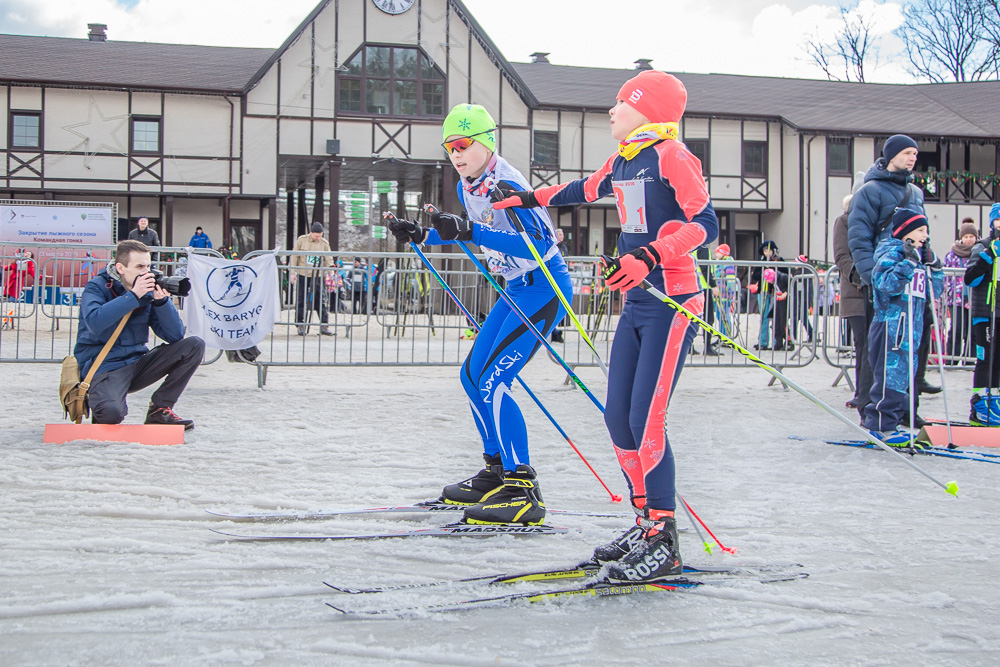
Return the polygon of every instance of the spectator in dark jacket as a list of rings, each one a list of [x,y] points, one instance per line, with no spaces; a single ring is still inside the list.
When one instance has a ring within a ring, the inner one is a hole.
[[[989,236],[981,240],[972,248],[971,256],[964,275],[964,282],[971,290],[971,314],[973,349],[976,362],[973,374],[973,395],[971,401],[970,421],[991,426],[1000,426],[1000,348],[994,339],[1000,328],[1000,309],[997,292],[999,272],[997,255],[1000,250],[1000,203],[994,203],[990,212]]]
[[[193,248],[212,248],[212,244],[208,235],[203,232],[203,228],[199,226],[196,228],[195,232],[191,238],[188,245]]]
[[[847,195],[843,201],[843,214],[836,219],[833,229],[833,242],[835,262],[840,272],[840,317],[847,322],[853,338],[855,358],[855,396],[846,403],[848,407],[857,408],[857,390],[859,386],[859,375],[862,364],[862,358],[867,356],[868,323],[865,318],[865,295],[861,288],[862,280],[856,269],[848,245],[848,213],[852,195]],[[870,375],[866,386],[872,384]]]
[[[129,314],[129,318],[92,381],[88,396],[93,423],[119,424],[127,414],[126,394],[144,389],[166,375],[165,381],[152,395],[145,424],[181,424],[187,429],[193,428],[193,421],[180,418],[172,409],[204,356],[205,342],[197,337],[185,338],[183,324],[167,292],[156,284],[150,269],[151,259],[148,247],[132,239],[118,243],[114,259],[85,286],[81,301],[78,334],[74,352],[79,364],[81,376],[85,376],[122,318]],[[165,343],[150,350],[146,347],[150,327]]]
[[[882,154],[865,175],[863,185],[855,194],[851,202],[848,223],[848,243],[853,261],[867,292],[866,320],[870,328],[874,316],[870,295],[871,275],[874,264],[874,250],[878,243],[891,235],[890,225],[893,213],[898,206],[925,215],[923,192],[911,182],[919,148],[913,139],[905,135],[892,135],[884,144]],[[925,328],[921,335],[921,348],[918,352],[918,365],[914,379],[917,393],[937,393],[942,389],[925,382],[925,372],[930,340],[931,314],[926,312],[923,320]],[[864,408],[870,394],[871,371],[868,355],[863,355],[858,388],[859,412],[863,420],[865,415]],[[915,416],[916,426],[923,426],[923,420]]]
[[[145,217],[140,217],[137,223],[137,227],[129,232],[128,238],[132,240],[136,240],[142,243],[148,247],[157,247],[162,245],[156,231],[149,227],[149,220]]]
[[[787,337],[787,294],[789,273],[786,267],[756,267],[751,268],[749,287],[751,293],[757,294],[759,311],[761,315],[761,326],[759,336],[759,342],[754,349],[765,350],[772,349],[770,335],[773,327],[773,350],[784,350]],[[759,261],[785,262],[778,252],[778,246],[774,241],[768,240],[761,244]]]

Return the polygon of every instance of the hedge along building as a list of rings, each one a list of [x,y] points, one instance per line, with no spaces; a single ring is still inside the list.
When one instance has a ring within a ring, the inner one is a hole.
[[[0,85],[6,98],[0,130],[0,197],[116,201],[120,208],[119,236],[141,216],[149,217],[165,244],[184,245],[196,226],[203,226],[217,245],[235,245],[241,250],[290,246],[314,219],[328,224],[333,247],[357,246],[358,241],[342,201],[368,189],[369,179],[397,181],[398,192],[378,202],[402,215],[413,215],[424,200],[455,210],[455,176],[440,146],[440,123],[452,105],[470,101],[487,106],[498,123],[498,149],[537,186],[578,178],[598,169],[615,149],[606,120],[617,90],[636,70],[555,66],[539,52],[530,63],[509,63],[459,0],[323,0],[277,50],[107,41],[103,25],[93,24],[88,40],[0,35]],[[753,257],[762,238],[777,239],[787,257],[803,252],[816,259],[833,257],[828,234],[855,172],[869,168],[886,136],[903,131],[921,142],[920,179],[937,170],[927,194],[933,238],[940,249],[966,215],[985,222],[984,208],[995,198],[1000,122],[990,110],[1000,84],[873,85],[725,75],[679,74],[690,94],[681,137],[701,160],[721,224],[721,237],[744,259]],[[612,251],[620,225],[612,199],[553,211],[575,254]]]

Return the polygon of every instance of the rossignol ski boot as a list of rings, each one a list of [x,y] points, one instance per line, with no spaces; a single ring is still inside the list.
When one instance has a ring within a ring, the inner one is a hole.
[[[607,580],[617,582],[654,582],[681,574],[683,569],[679,548],[676,524],[673,511],[645,508],[643,517],[639,521],[642,529],[641,544],[616,562],[609,565],[606,571]]]

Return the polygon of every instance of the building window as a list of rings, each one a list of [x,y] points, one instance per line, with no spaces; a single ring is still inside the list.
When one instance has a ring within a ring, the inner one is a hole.
[[[558,167],[559,163],[559,136],[558,132],[548,131],[534,131],[533,135],[532,160],[534,164],[554,167]]]
[[[132,136],[131,141],[132,153],[145,153],[158,154],[162,152],[161,147],[161,119],[157,118],[143,117],[133,117],[132,121],[131,130]]]
[[[12,148],[41,148],[41,113],[11,112],[11,121],[10,132]]]
[[[358,50],[344,65],[338,77],[338,111],[348,113],[410,117],[427,116],[441,117],[444,113],[445,77],[419,48],[372,45],[365,45]]]
[[[743,141],[743,177],[767,177],[767,143],[759,141]]]
[[[709,167],[709,140],[685,140],[684,142],[689,151],[698,158],[701,164],[703,176],[707,176],[710,172]]]
[[[851,162],[851,139],[827,139],[827,166],[829,175],[852,175]]]

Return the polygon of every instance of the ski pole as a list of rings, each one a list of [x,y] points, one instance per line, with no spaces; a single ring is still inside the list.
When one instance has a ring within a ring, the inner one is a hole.
[[[674,310],[720,337],[724,345],[731,347],[759,367],[809,400],[818,407],[824,410],[853,429],[863,434],[865,440],[872,442],[884,450],[893,454],[905,463],[952,495],[957,496],[958,484],[954,481],[943,483],[881,440],[873,436],[866,430],[793,381],[784,374],[771,366],[713,327],[670,297],[657,289],[645,279],[639,286]]]
[[[911,294],[907,295],[907,315],[908,335],[907,364],[909,375],[908,383],[909,391],[909,421],[910,433],[909,446],[913,447],[915,443],[915,437],[913,433],[915,420],[916,405],[915,382],[915,373],[914,360],[915,352],[913,346],[914,341],[913,312],[913,297],[912,290],[910,290]]]
[[[569,376],[597,407],[604,414],[605,408],[562,357],[556,352],[545,336],[541,334],[529,318],[490,274],[488,270],[469,249],[465,242],[457,241],[456,243],[469,258],[505,302],[525,325],[528,329],[562,367]],[[426,211],[437,210],[433,206],[428,204],[424,206]]]
[[[704,546],[704,550],[710,554],[712,553],[711,543],[707,540],[706,540],[701,528],[695,519],[692,511],[688,507],[679,493],[674,493],[680,502],[697,533]]]
[[[559,288],[545,263],[532,242],[519,218],[508,207],[504,211],[508,219],[526,245],[553,289],[558,299],[566,310],[569,317],[598,362],[605,376],[608,377],[608,369],[582,324],[580,322],[572,307]],[[495,203],[503,199],[503,195],[498,189],[492,188],[491,198]]]
[[[564,438],[604,488],[610,495],[612,502],[619,503],[624,498],[620,495],[613,493],[562,428],[520,376],[516,375],[518,382]],[[436,279],[440,285],[464,314],[477,332],[481,330],[481,326],[468,310],[425,255],[414,242],[409,244]]]
[[[955,448],[952,432],[952,427],[948,409],[943,358],[943,329],[940,325],[935,302],[935,295],[931,276],[930,269],[925,267],[927,274],[927,283],[930,296],[930,300],[934,331],[937,337],[938,345],[938,363],[942,386],[942,394],[944,398],[945,420],[946,418],[949,448]]]
[[[722,550],[731,554],[736,554],[737,549],[724,546],[714,534],[695,512],[690,507],[686,501],[682,497],[678,496],[686,509],[705,529]]]

